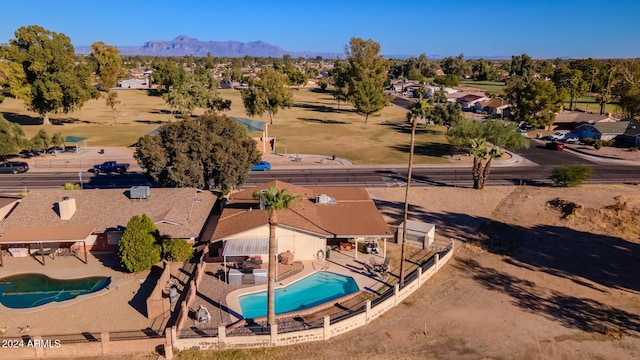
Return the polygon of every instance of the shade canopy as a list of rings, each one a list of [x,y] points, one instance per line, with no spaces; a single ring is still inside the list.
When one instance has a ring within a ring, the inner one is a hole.
[[[266,122],[259,121],[245,118],[235,117],[231,117],[231,119],[244,125],[250,132],[253,131],[264,131],[265,129]]]
[[[86,138],[85,137],[75,136],[66,136],[64,140],[65,142],[72,143],[76,143],[81,142],[86,140]]]
[[[269,238],[245,238],[243,239],[239,239],[227,240],[224,245],[223,256],[246,256],[262,254],[269,254]]]

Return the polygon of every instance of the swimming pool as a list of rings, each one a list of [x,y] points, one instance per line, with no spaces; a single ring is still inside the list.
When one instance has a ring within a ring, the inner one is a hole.
[[[323,271],[314,273],[289,285],[275,290],[275,313],[280,314],[295,311],[305,310],[341,297],[358,292],[359,288],[354,279],[351,277]],[[262,317],[267,315],[267,291],[260,292],[244,295],[238,297],[243,317],[248,318]]]
[[[76,298],[78,296],[87,294],[98,291],[106,287],[110,282],[110,278],[104,277],[90,277],[66,280],[60,279],[54,279],[42,274],[19,274],[0,279],[0,303],[6,307],[20,309],[36,307],[52,302],[60,302]]]

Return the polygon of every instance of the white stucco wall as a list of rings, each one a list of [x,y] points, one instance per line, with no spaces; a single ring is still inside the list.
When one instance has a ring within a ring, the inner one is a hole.
[[[305,233],[288,228],[276,227],[277,253],[285,252],[288,250],[295,255],[295,260],[311,260],[315,259],[319,250],[326,251],[326,239],[321,236]],[[259,227],[235,234],[224,239],[229,240],[247,238],[268,238],[269,234],[269,225]],[[268,254],[253,254],[263,256],[268,258]]]

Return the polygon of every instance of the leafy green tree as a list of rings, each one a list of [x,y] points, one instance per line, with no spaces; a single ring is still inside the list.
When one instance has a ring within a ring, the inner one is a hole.
[[[185,81],[186,81],[187,74],[184,67],[175,62],[165,58],[157,60],[153,64],[154,69],[152,75],[153,81],[158,85],[158,89],[167,92],[173,87],[177,86]]]
[[[575,103],[578,97],[584,94],[586,90],[586,84],[582,77],[582,71],[578,70],[574,70],[567,67],[563,67],[555,70],[552,79],[557,89],[566,89],[569,95],[570,104],[569,105],[569,110],[571,111],[575,110]]]
[[[529,147],[529,141],[523,136],[516,132],[516,125],[511,122],[499,120],[476,122],[466,118],[461,118],[448,131],[447,136],[453,147],[470,150],[474,158],[472,173],[474,184],[474,189],[483,189],[489,176],[492,160],[503,155],[503,149],[515,150]]]
[[[463,117],[461,105],[457,103],[447,103],[446,105],[442,104],[437,104],[431,107],[429,114],[429,119],[438,125],[443,125],[448,129],[459,120]]]
[[[31,146],[32,150],[44,151],[45,150],[50,146],[51,142],[51,138],[48,134],[45,129],[40,129],[34,136],[31,140]]]
[[[151,219],[145,214],[141,215],[136,215],[131,218],[127,224],[126,228],[119,242],[118,254],[122,266],[129,272],[138,272],[147,270],[157,263],[161,260],[161,247],[158,242],[159,238],[159,234],[155,225]]]
[[[36,25],[19,28],[15,33],[15,39],[11,39],[9,45],[3,48],[1,57],[20,66],[10,66],[11,74],[11,79],[8,83],[8,89],[11,94],[25,101],[26,106],[31,110],[37,112],[43,119],[44,126],[50,124],[49,114],[61,112],[66,113],[78,109],[88,100],[99,97],[98,91],[91,84],[89,67],[81,62],[76,61],[74,50],[70,40],[66,35],[53,32]]]
[[[327,88],[329,84],[327,79],[322,79],[318,81],[318,84],[321,90],[325,91]]]
[[[266,111],[272,125],[273,123],[273,118],[277,113],[279,109],[290,108],[293,104],[293,96],[291,90],[288,85],[288,78],[283,74],[273,69],[265,68],[258,75],[259,79],[255,79],[250,82],[250,88],[241,90],[241,95],[247,115],[252,116],[262,116]]]
[[[275,323],[275,295],[276,263],[277,261],[275,252],[276,246],[276,228],[278,224],[278,211],[289,209],[300,196],[297,194],[289,194],[286,189],[278,190],[276,186],[271,186],[265,190],[253,193],[253,198],[260,200],[261,208],[269,212],[269,246],[268,269],[268,290],[267,294],[268,302],[268,325],[272,327]]]
[[[96,42],[91,45],[91,57],[94,68],[99,81],[100,87],[105,93],[104,97],[107,105],[112,109],[114,124],[117,124],[117,106],[120,102],[116,93],[113,89],[124,76],[124,68],[122,59],[119,54],[119,50],[115,46],[107,45],[103,42]]]
[[[349,94],[349,98],[358,113],[364,115],[366,124],[370,115],[377,113],[389,103],[390,99],[384,92],[384,87],[390,67],[390,62],[380,55],[380,44],[370,39],[366,40],[358,38],[351,38],[349,47],[345,47],[345,52],[348,64],[347,70]]]
[[[348,65],[345,61],[338,60],[334,65],[334,67],[331,71],[331,77],[333,80],[333,87],[331,91],[332,95],[336,101],[339,109],[340,109],[340,103],[349,101],[349,74]]]
[[[512,57],[510,69],[510,75],[521,77],[525,85],[534,79],[535,71],[535,65],[531,57],[528,54],[524,53],[520,55],[513,55]]]
[[[525,121],[526,123],[538,128],[546,127],[552,125],[555,120],[555,113],[560,110],[567,95],[566,91],[558,91],[552,82],[540,80],[534,80],[525,86],[520,77],[515,77],[510,79],[505,89],[507,99],[511,106],[511,113],[516,121]]]
[[[208,189],[213,185],[225,194],[246,182],[250,168],[260,160],[260,154],[256,147],[255,141],[248,137],[246,128],[224,115],[208,113],[196,119],[188,119],[163,125],[157,135],[147,135],[141,138],[136,146],[135,157],[140,165],[151,178],[165,186],[192,187]]]
[[[423,82],[426,81],[426,77],[423,76],[419,69],[415,68],[410,70],[407,76],[408,80],[417,81]]]
[[[51,144],[53,144],[55,146],[63,146],[64,144],[64,138],[61,133],[54,133],[51,139]]]
[[[382,92],[379,86],[371,82],[360,82],[362,83],[355,84],[351,96],[351,100],[355,108],[357,113],[365,116],[365,126],[367,123],[369,116],[376,113],[386,106],[389,101],[388,97]]]
[[[556,186],[571,187],[575,187],[588,180],[593,170],[590,166],[583,164],[567,164],[562,166],[554,168],[551,173],[550,178]]]
[[[24,131],[20,125],[7,121],[0,113],[0,159],[5,160],[8,155],[16,154],[21,150],[27,148],[29,145],[29,141],[24,136]]]
[[[459,82],[459,78],[455,75],[449,74],[448,75],[442,76],[435,76],[433,80],[434,83],[443,87],[451,87],[458,86]]]
[[[190,260],[193,256],[194,251],[192,245],[184,239],[170,239],[163,242],[163,257],[171,261],[183,262]]]
[[[445,74],[450,75],[456,76],[457,78],[461,78],[470,71],[467,65],[464,60],[464,56],[465,55],[461,54],[454,58],[450,56],[443,59],[441,63],[441,67]]]

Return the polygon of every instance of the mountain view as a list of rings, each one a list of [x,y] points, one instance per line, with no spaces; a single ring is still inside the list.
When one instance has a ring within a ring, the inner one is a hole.
[[[255,41],[246,43],[237,41],[203,41],[183,35],[181,35],[169,41],[158,40],[145,42],[142,46],[117,46],[122,55],[178,56],[192,55],[195,56],[205,56],[210,52],[212,56],[221,57],[242,57],[246,56],[261,57],[281,57],[286,54],[292,57],[314,57],[321,56],[324,58],[335,58],[344,55],[337,53],[320,53],[308,51],[298,52],[284,50],[280,46],[274,45],[261,41]],[[75,48],[77,54],[89,54],[91,50],[90,46],[79,46]]]

